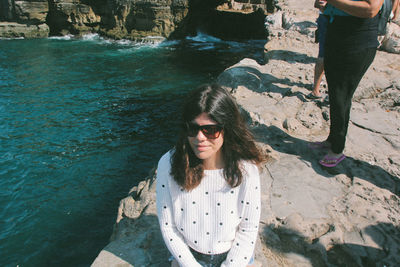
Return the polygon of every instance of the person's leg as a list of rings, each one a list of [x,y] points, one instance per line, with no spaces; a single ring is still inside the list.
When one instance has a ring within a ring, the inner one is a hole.
[[[376,49],[372,48],[368,48],[353,52],[342,53],[333,49],[332,51],[327,51],[325,59],[325,68],[328,85],[328,89],[330,105],[330,117],[331,121],[330,126],[330,133],[327,140],[331,145],[331,149],[327,156],[331,159],[337,159],[341,157],[344,149],[349,120],[352,98],[355,91],[360,81],[375,57]]]
[[[316,62],[314,70],[314,81],[312,93],[315,96],[319,97],[321,96],[320,89],[320,85],[324,71],[324,59],[319,57]]]
[[[314,70],[314,81],[312,94],[315,96],[319,97],[321,96],[320,91],[320,85],[324,72],[324,65],[325,43],[327,29],[328,19],[325,15],[320,14],[317,20],[318,33],[319,47],[318,55]]]

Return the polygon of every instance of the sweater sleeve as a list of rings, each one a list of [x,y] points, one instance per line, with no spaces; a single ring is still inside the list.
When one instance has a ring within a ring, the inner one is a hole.
[[[187,267],[201,267],[192,254],[188,246],[185,242],[183,237],[179,232],[176,227],[173,216],[173,209],[169,183],[171,178],[169,173],[170,169],[170,157],[168,152],[159,161],[157,169],[156,201],[157,205],[157,213],[161,231],[164,241],[168,249],[175,259],[176,259],[180,266]]]
[[[247,265],[253,255],[258,232],[261,206],[260,189],[260,180],[258,168],[253,164],[249,164],[246,170],[247,172],[245,188],[245,198],[244,200],[245,206],[239,227],[238,227],[234,241],[225,261],[221,265],[221,267],[229,267],[238,266],[242,267]]]

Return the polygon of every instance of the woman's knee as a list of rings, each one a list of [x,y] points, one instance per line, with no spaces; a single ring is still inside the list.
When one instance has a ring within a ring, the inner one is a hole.
[[[179,266],[178,262],[174,259],[171,263],[171,267],[179,267]]]

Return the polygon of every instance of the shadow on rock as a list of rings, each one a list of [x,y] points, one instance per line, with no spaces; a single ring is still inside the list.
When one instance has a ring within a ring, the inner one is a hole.
[[[291,94],[291,89],[289,88],[295,86],[302,87],[306,87],[309,85],[299,82],[294,82],[287,78],[281,79],[269,74],[262,73],[261,71],[254,67],[248,66],[238,66],[240,67],[235,67],[225,70],[218,78],[218,83],[226,87],[231,88],[233,92],[240,86],[246,87],[258,93],[269,92],[278,93],[283,96],[287,96]],[[287,87],[281,86],[279,85],[287,85]]]
[[[285,61],[292,64],[296,63],[313,64],[317,61],[315,57],[311,57],[306,54],[296,52],[288,50],[270,50],[266,55],[266,61],[270,60],[271,59],[276,60],[280,60]]]
[[[338,240],[331,240],[327,243],[321,242],[322,236],[311,239],[306,237],[297,231],[285,227],[285,225],[277,226],[271,224],[264,227],[262,234],[262,240],[272,252],[284,253],[293,260],[299,260],[299,257],[293,257],[293,253],[302,258],[313,266],[398,266],[400,258],[398,253],[400,237],[400,229],[388,223],[380,223],[352,232],[363,236],[364,241],[359,243],[348,241],[344,237],[344,242],[339,245]],[[333,226],[325,235],[335,231]]]
[[[337,166],[333,168],[326,168],[321,166],[317,161],[322,158],[325,152],[311,149],[308,141],[298,138],[292,136],[276,126],[268,126],[260,124],[254,127],[253,131],[258,141],[262,142],[271,146],[275,150],[284,153],[299,156],[303,161],[308,162],[315,172],[322,176],[329,178],[333,177],[339,174],[344,174],[353,180],[353,178],[357,177],[373,184],[383,189],[388,190],[400,197],[400,182],[399,178],[389,173],[381,167],[349,157],[348,157]]]

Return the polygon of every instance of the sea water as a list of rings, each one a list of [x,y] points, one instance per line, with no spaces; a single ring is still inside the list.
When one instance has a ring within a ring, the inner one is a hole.
[[[108,243],[116,217],[119,201],[126,196],[130,189],[146,177],[151,169],[155,167],[160,156],[171,148],[176,140],[181,103],[186,93],[201,84],[214,81],[223,70],[245,57],[261,60],[264,40],[241,42],[226,42],[210,36],[200,34],[183,40],[153,44],[143,44],[126,41],[109,41],[92,34],[81,38],[66,37],[31,40],[0,40],[0,266],[89,266],[104,246]]]

